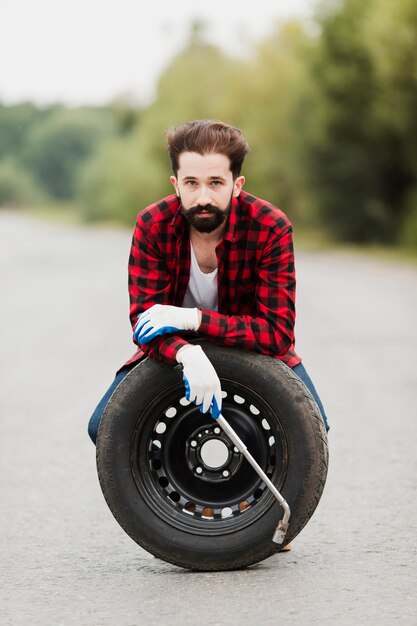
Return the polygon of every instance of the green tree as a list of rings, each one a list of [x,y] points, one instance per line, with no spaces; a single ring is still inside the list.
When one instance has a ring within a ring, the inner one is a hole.
[[[97,147],[101,140],[114,132],[112,116],[108,110],[98,111],[83,109],[65,109],[56,112],[34,127],[28,137],[24,157],[25,164],[29,170],[33,172],[40,184],[54,198],[65,200],[73,198],[76,190],[78,174],[88,158]]]
[[[14,157],[12,158],[20,160],[26,148],[27,138],[31,131],[54,111],[59,107],[52,107],[40,109],[31,103],[26,102],[20,104],[9,106],[0,104],[0,159]]]
[[[245,170],[248,181],[248,189],[255,194],[272,202],[284,209],[292,218],[304,223],[310,211],[308,205],[302,173],[301,156],[304,146],[304,137],[305,113],[303,103],[306,81],[308,81],[306,58],[315,42],[306,33],[302,25],[296,22],[289,22],[284,24],[277,23],[270,37],[257,46],[240,82],[239,109],[235,114],[236,123],[241,126],[250,143],[252,154],[247,159]]]
[[[25,170],[16,160],[10,158],[0,160],[0,207],[14,208],[27,207],[39,202],[44,199],[43,195],[30,173]]]
[[[108,106],[113,115],[115,122],[118,134],[123,135],[127,135],[133,131],[133,130],[138,124],[140,120],[140,115],[141,111],[139,106],[134,97],[129,91],[118,95],[112,100]]]
[[[159,163],[153,158],[145,143],[137,133],[125,138],[117,138],[104,143],[100,147],[96,155],[86,164],[80,176],[78,193],[83,217],[87,221],[116,221],[132,225],[138,212],[161,196],[167,195],[170,191],[168,177],[163,175]]]
[[[392,219],[395,223],[394,232],[408,245],[412,245],[417,249],[417,4],[412,0],[397,0],[394,4],[388,0],[379,0],[370,20],[368,32],[368,46],[373,60],[376,86],[378,97],[375,104],[374,115],[385,144],[383,148],[390,151],[390,159],[387,164],[389,169],[384,172],[383,180],[385,195],[388,201]]]
[[[364,3],[359,0],[347,0],[322,18],[322,32],[316,54],[312,55],[311,70],[315,78],[315,91],[311,95],[311,113],[309,131],[306,141],[307,167],[311,190],[324,224],[339,238],[357,242],[376,241],[391,242],[398,239],[406,211],[407,197],[413,185],[414,176],[410,156],[410,147],[414,137],[411,104],[415,97],[415,48],[416,16],[409,0],[399,0],[392,6],[388,0],[370,0]],[[407,97],[396,97],[394,111],[392,88],[398,82],[407,85]],[[399,48],[402,52],[393,54],[402,60],[396,63],[389,62],[390,49]],[[411,63],[403,64],[406,58]]]

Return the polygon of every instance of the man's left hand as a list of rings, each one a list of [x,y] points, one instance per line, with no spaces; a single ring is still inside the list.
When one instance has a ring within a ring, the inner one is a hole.
[[[198,308],[185,308],[166,305],[155,304],[144,312],[138,316],[134,329],[134,338],[138,344],[146,344],[159,335],[174,333],[180,331],[197,331],[201,322]]]

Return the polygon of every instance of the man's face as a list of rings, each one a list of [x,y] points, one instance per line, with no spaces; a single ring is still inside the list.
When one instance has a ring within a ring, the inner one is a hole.
[[[230,159],[225,155],[214,153],[201,155],[194,152],[182,152],[179,157],[179,166],[177,177],[171,176],[171,181],[181,201],[183,215],[196,230],[207,233],[212,232],[221,226],[225,221],[230,211],[232,196],[238,196],[245,180],[243,176],[238,177],[234,181],[230,167]]]

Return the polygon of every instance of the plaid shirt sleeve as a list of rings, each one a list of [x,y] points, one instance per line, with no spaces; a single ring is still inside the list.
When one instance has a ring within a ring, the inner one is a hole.
[[[294,256],[291,225],[287,227],[280,232],[270,235],[266,244],[263,249],[258,271],[258,277],[256,287],[256,315],[225,315],[202,308],[202,322],[198,331],[217,343],[255,351],[272,356],[282,356],[287,353],[294,340],[295,308],[295,275]]]
[[[136,323],[138,315],[155,304],[170,304],[170,277],[163,254],[159,251],[156,245],[157,237],[152,237],[152,230],[146,223],[143,216],[139,215],[134,231],[129,260],[129,286],[130,308],[130,321],[133,328]],[[140,345],[140,349],[149,357],[164,361],[172,365],[176,364],[176,352],[188,342],[178,334],[173,334],[155,338],[148,344]]]

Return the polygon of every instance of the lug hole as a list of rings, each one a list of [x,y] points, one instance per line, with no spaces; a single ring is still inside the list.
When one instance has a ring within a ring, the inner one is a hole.
[[[178,502],[180,499],[180,494],[178,492],[174,491],[170,493],[169,496],[174,502]]]

